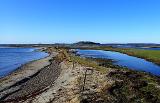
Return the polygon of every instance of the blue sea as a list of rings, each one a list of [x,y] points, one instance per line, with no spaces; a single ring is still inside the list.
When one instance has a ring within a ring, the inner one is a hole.
[[[48,54],[44,52],[42,52],[36,51],[36,48],[18,48],[4,47],[0,47],[0,78],[5,76],[8,75],[14,71],[19,67],[22,65],[34,60],[37,60],[45,57],[49,55]]]

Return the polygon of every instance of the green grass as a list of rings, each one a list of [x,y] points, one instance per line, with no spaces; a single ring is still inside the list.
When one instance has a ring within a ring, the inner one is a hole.
[[[143,58],[147,60],[151,61],[155,63],[160,64],[160,51],[150,50],[146,50],[132,49],[118,49],[117,51],[121,52],[122,53],[129,54],[127,55],[132,55],[138,57]]]
[[[99,65],[96,61],[86,58],[84,58],[70,54],[67,49],[59,49],[59,51],[58,49],[59,53],[56,57],[57,61],[62,62],[63,60],[75,63],[78,63],[84,66],[93,67],[93,69],[94,69],[102,73],[105,73],[109,70],[107,68],[100,66]]]
[[[102,73],[106,73],[108,69],[104,67],[100,66],[99,66],[97,62],[89,59],[88,58],[84,58],[77,56],[73,56],[71,55],[70,57],[71,61],[76,63],[76,62],[84,66],[92,67],[98,71]]]
[[[104,92],[102,91],[97,98],[101,97],[102,98],[107,101],[111,101],[112,103],[115,99],[115,102],[119,101],[125,101],[129,103],[137,103],[139,100],[139,103],[153,103],[151,102],[157,103],[157,101],[160,101],[160,91],[159,84],[160,86],[159,77],[153,76],[147,74],[142,72],[138,72],[127,69],[126,68],[116,67],[112,65],[112,61],[110,60],[107,61],[102,59],[98,59],[84,58],[70,54],[65,50],[64,50],[60,52],[59,57],[59,58],[68,60],[75,63],[78,63],[84,66],[88,67],[92,67],[96,70],[102,73],[110,73],[106,76],[116,81],[115,82],[115,83],[108,88],[104,89]],[[102,48],[86,48],[89,49],[94,49],[107,50],[116,51],[128,54],[128,55],[132,55],[143,58],[152,60],[159,61],[160,56],[160,52],[158,51],[148,50],[128,49],[124,49],[110,48],[104,47]],[[113,69],[113,71],[109,71],[108,67]],[[111,100],[108,100],[108,98],[111,98]]]
[[[86,48],[84,49],[89,49],[104,50],[115,51],[119,52],[133,56],[134,56],[145,59],[149,61],[153,62],[160,65],[160,51],[152,50],[147,50],[137,49],[123,48],[119,48],[105,47],[95,47],[91,48]]]
[[[115,84],[111,86],[111,90],[110,88],[109,90],[112,96],[112,98],[116,98],[118,100],[126,101],[128,103],[137,103],[137,101],[137,100],[141,102],[138,102],[139,103],[157,103],[157,101],[160,101],[160,88],[156,86],[159,86],[160,84],[156,81],[159,81],[159,78],[157,77],[151,76],[143,73],[137,72],[131,70],[127,70],[125,71],[122,69],[121,69],[117,71],[113,71],[109,76],[115,80],[116,80]]]

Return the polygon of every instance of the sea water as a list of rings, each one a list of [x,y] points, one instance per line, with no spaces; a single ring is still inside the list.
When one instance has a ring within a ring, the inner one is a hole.
[[[0,47],[0,78],[5,76],[11,73],[16,70],[16,69],[22,65],[31,61],[40,59],[45,57],[49,55],[48,54],[44,52],[36,51],[36,48],[18,48],[4,47]]]

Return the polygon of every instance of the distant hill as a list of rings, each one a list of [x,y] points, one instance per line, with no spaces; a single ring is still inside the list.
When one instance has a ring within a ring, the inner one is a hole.
[[[81,41],[73,44],[76,45],[100,45],[100,43],[97,43],[89,41]]]

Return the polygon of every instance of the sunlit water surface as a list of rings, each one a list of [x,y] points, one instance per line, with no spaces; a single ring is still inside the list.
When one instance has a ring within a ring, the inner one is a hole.
[[[124,54],[117,52],[110,51],[96,50],[82,50],[78,49],[77,51],[78,51],[77,53],[82,56],[85,57],[101,58],[111,59],[117,61],[114,64],[121,66],[126,67],[133,70],[142,71],[150,73],[154,75],[160,76],[160,66],[157,65],[153,63],[140,58],[135,57]]]
[[[47,53],[35,51],[35,48],[16,48],[4,47],[0,47],[0,78],[5,76],[16,70],[16,69],[22,65],[31,61],[40,59],[45,57],[49,55]]]

